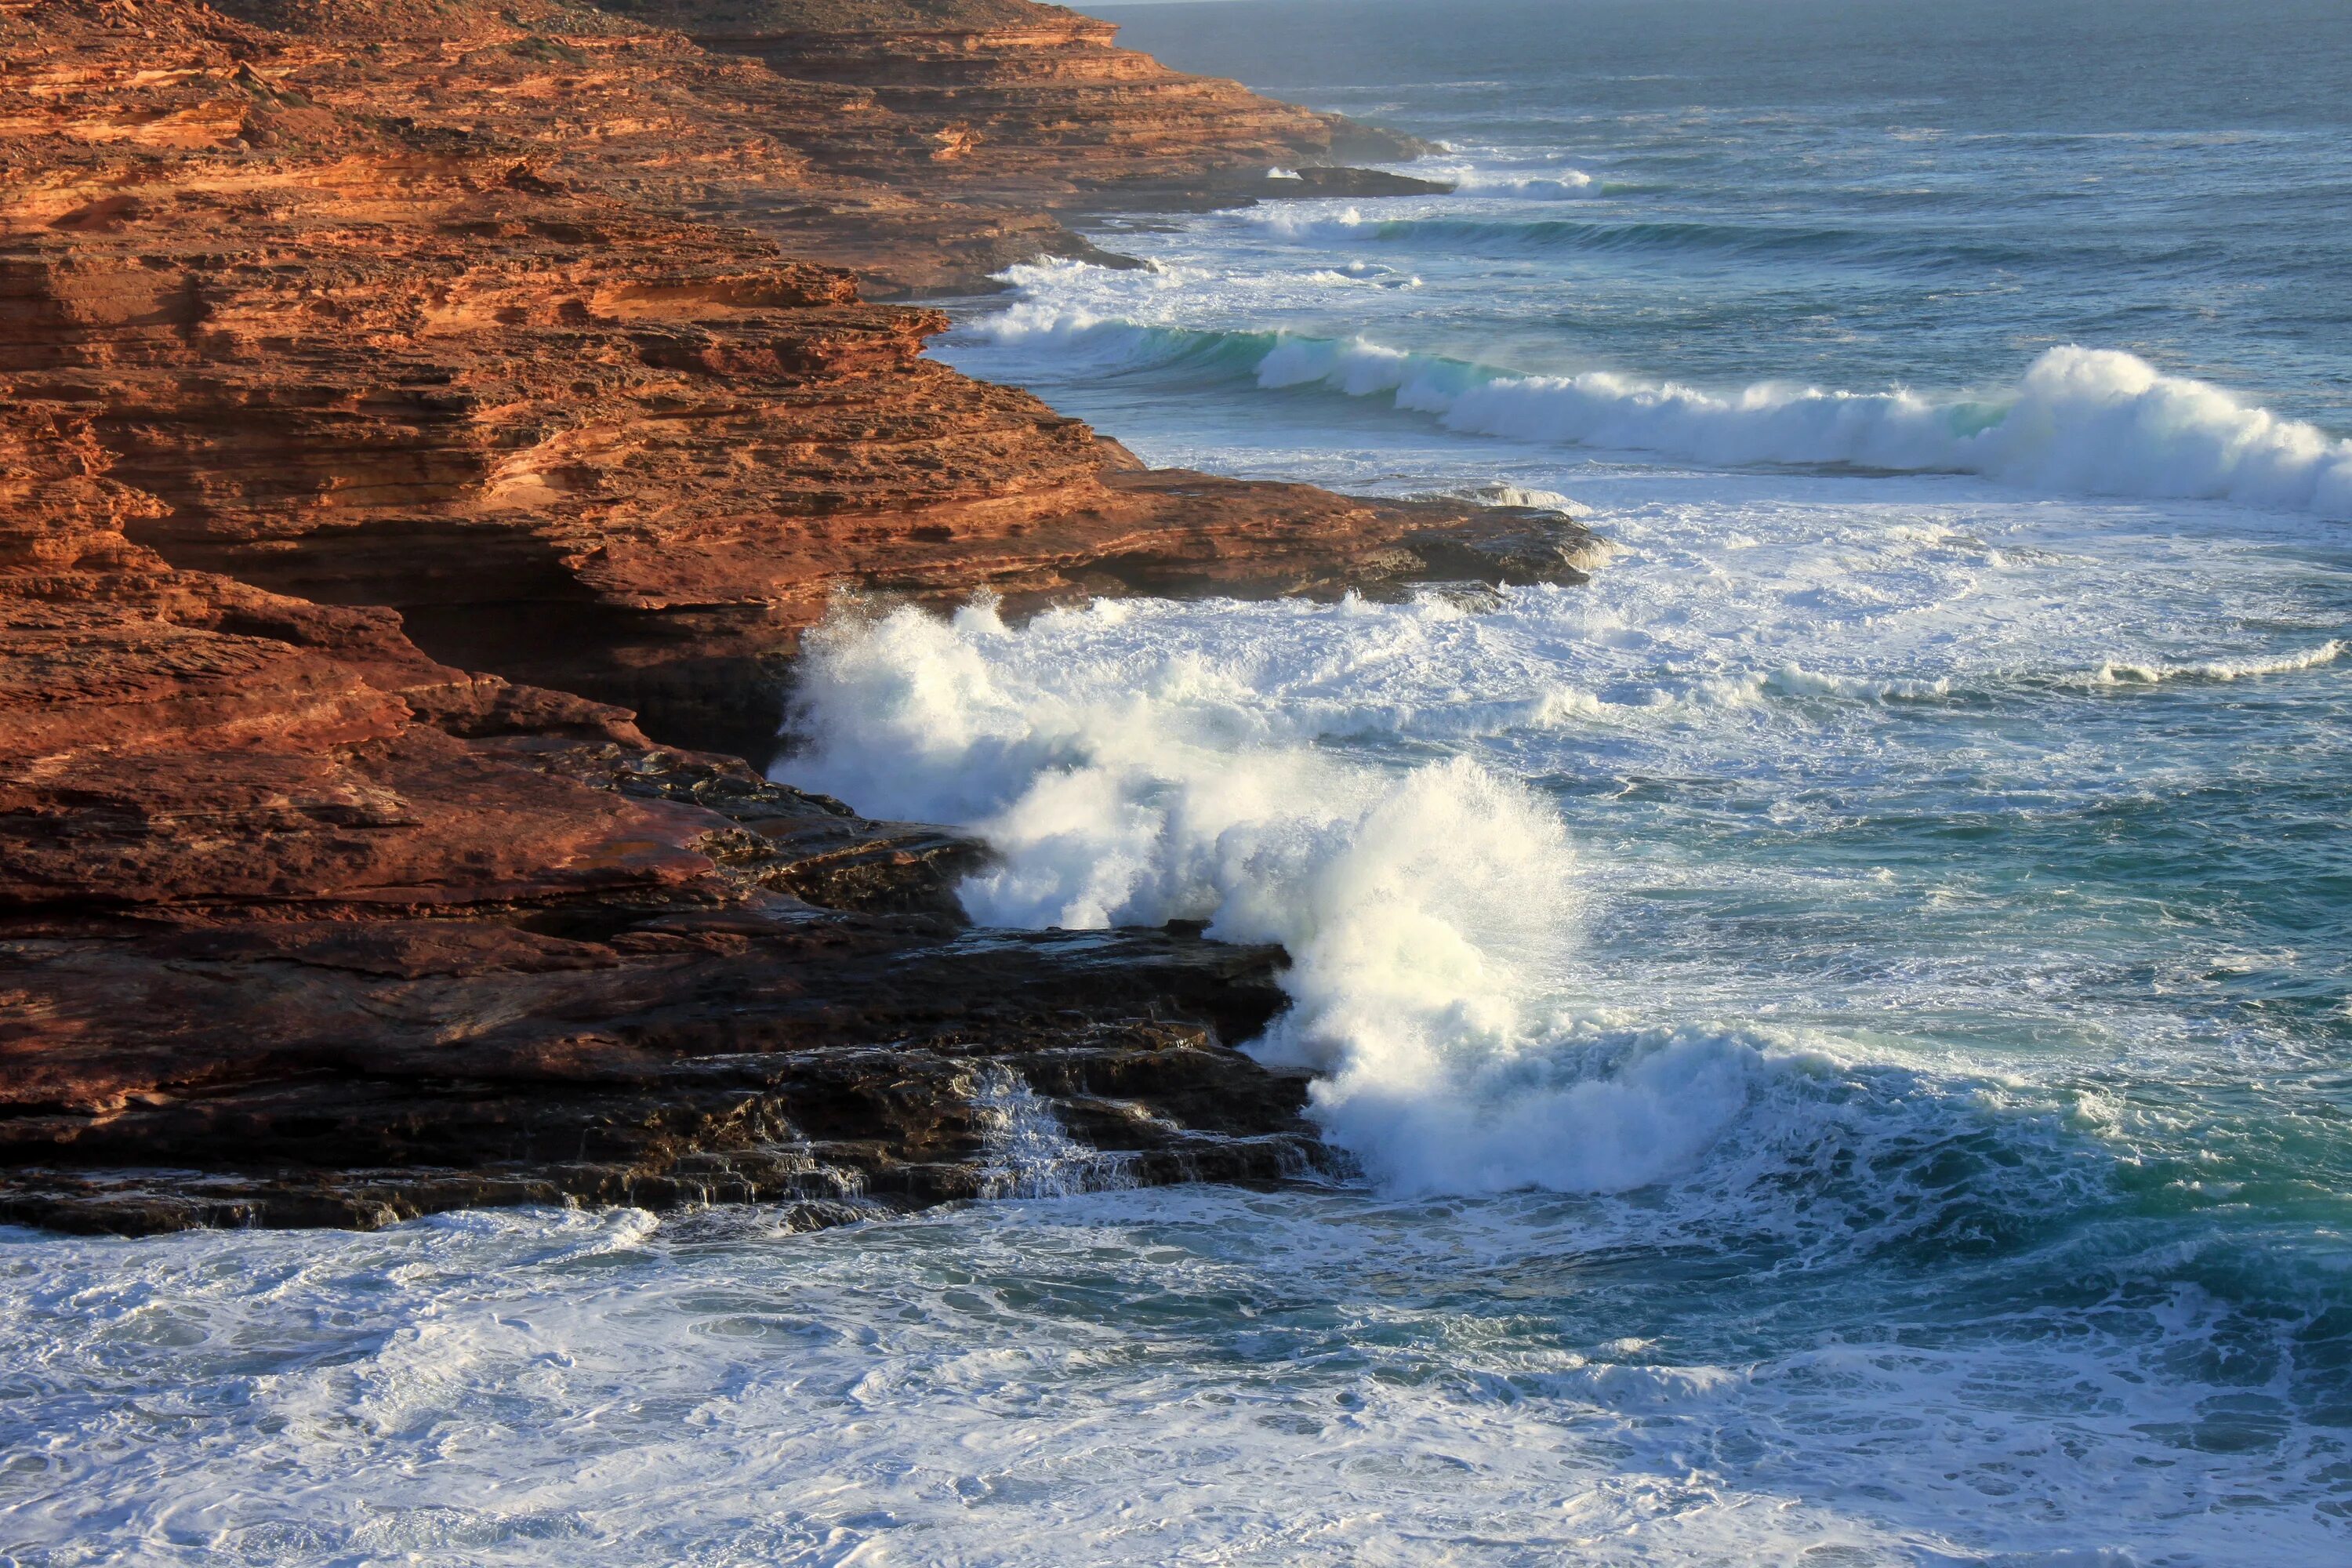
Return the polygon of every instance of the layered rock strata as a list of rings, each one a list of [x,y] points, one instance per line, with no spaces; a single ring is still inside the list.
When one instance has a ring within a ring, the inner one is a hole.
[[[1302,1090],[1229,1049],[1276,1006],[1275,952],[1225,949],[1185,931],[1007,936],[965,931],[950,892],[979,847],[766,784],[728,751],[764,760],[794,641],[843,593],[945,602],[987,587],[1019,605],[1112,592],[1330,593],[1423,578],[1574,579],[1590,539],[1546,513],[1386,501],[1148,468],[1079,422],[921,357],[940,313],[866,302],[847,262],[893,289],[955,283],[1020,256],[1084,250],[1054,216],[1094,204],[1210,199],[1288,163],[1403,144],[1116,49],[1104,25],[1017,0],[515,0],[8,1],[0,4],[0,1212],[50,1224],[138,1229],[215,1221],[362,1224],[467,1202],[775,1197],[909,1203],[990,1191],[993,1121],[1030,1095],[1135,1179],[1273,1175],[1308,1157]]]
[[[137,1231],[211,1223],[373,1225],[439,1208],[485,1203],[789,1200],[807,1223],[995,1190],[993,1083],[1029,1097],[1097,1152],[1102,1179],[1273,1178],[1312,1158],[1301,1088],[1227,1048],[1273,1013],[1276,952],[1213,944],[1189,931],[974,933],[954,913],[951,886],[984,851],[940,829],[863,820],[835,803],[765,782],[738,761],[653,746],[623,710],[436,664],[407,641],[389,610],[320,605],[168,564],[97,521],[140,501],[53,428],[31,444],[14,416],[0,574],[0,1217],[71,1228]]]

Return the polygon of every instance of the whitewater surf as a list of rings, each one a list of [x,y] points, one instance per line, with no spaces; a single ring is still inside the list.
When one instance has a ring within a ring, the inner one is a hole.
[[[0,1322],[56,1350],[9,1375],[61,1416],[0,1465],[0,1488],[97,1497],[147,1560],[599,1562],[1786,1563],[1815,1568],[2317,1568],[2352,1554],[2352,262],[2340,238],[2352,168],[2352,26],[2340,5],[1985,0],[1956,5],[1523,4],[1276,3],[1120,7],[1131,45],[1448,143],[1408,173],[1454,181],[1454,195],[1099,219],[1087,237],[1144,267],[1038,261],[953,310],[942,358],[1087,418],[1155,464],[1572,510],[1614,546],[1588,584],[1276,603],[1135,598],[1012,613],[848,604],[802,653],[776,775],[875,815],[962,826],[995,855],[958,893],[978,930],[1205,922],[1211,936],[1283,946],[1287,1008],[1247,1051],[1307,1075],[1331,1167],[1276,1189],[1130,1189],[1009,1078],[974,1086],[991,1144],[989,1202],[796,1237],[759,1210],[455,1215],[370,1236],[214,1234],[143,1243],[0,1237]],[[143,1411],[115,1396],[143,1379],[176,1391]]]

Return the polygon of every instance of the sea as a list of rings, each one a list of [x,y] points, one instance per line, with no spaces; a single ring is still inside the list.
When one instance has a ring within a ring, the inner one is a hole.
[[[1107,601],[1034,616],[860,607],[813,641],[778,773],[882,815],[968,825],[1001,856],[961,896],[980,922],[1072,928],[1188,919],[1288,949],[1290,1008],[1249,1050],[1308,1071],[1334,1170],[1290,1187],[1131,1190],[1007,1085],[1005,1198],[800,1235],[764,1209],[466,1212],[365,1234],[215,1232],[131,1241],[0,1231],[0,1563],[1793,1564],[1795,1568],[2327,1568],[2352,1557],[2352,7],[2329,0],[1237,0],[1107,9],[1134,47],[1444,144],[1399,170],[1454,182],[1454,194],[1090,220],[1090,237],[1147,267],[1016,266],[999,294],[956,301],[941,359],[1034,391],[1160,465],[1571,511],[1613,546],[1590,583],[1318,602]]]

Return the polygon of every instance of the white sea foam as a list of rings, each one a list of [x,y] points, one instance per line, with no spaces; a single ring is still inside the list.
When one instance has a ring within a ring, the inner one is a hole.
[[[1451,876],[1450,822],[1516,775],[1556,790],[1579,839],[1561,911],[1530,929],[1467,892],[1407,902],[1500,978],[1507,1027],[1454,1029],[1444,968],[1389,978],[1407,1015],[1354,1035],[1346,942],[1328,955],[1332,1031],[1297,1047],[1350,1091],[1326,1109],[1395,1186],[1661,1184],[1621,1196],[1399,1199],[1360,1190],[1162,1189],[952,1209],[795,1238],[761,1211],[456,1215],[372,1234],[230,1232],[130,1241],[0,1233],[0,1555],[31,1562],[983,1563],[1775,1563],[2057,1568],[2321,1563],[2344,1558],[2344,1247],[2324,1201],[2345,1184],[2325,1115],[2332,1088],[2330,948],[2286,844],[2279,886],[2197,908],[2206,886],[2264,864],[2231,800],[2269,774],[2325,812],[2341,753],[2342,574],[2301,516],[2043,500],[1966,482],[1595,464],[1295,398],[1307,437],[1225,407],[1279,342],[1200,321],[1349,321],[1442,233],[1389,239],[1359,213],[1342,264],[1251,278],[1178,263],[1018,300],[1054,360],[1214,371],[1225,386],[1106,426],[1157,454],[1349,485],[1470,490],[1496,479],[1570,491],[1634,551],[1585,589],[1510,591],[1474,615],[1451,605],[1114,605],[920,645],[896,678],[866,666],[836,694],[878,710],[836,785],[864,805],[985,820],[1034,802],[1024,919],[1217,910],[1251,883],[1168,872],[1267,843],[1268,888],[1381,879],[1381,854],[1416,854]],[[1116,1179],[1012,1077],[974,1080],[993,1192],[1035,1195]],[[1665,406],[1627,426],[1683,456],[1773,409],[1670,423]],[[2015,386],[1927,404],[1953,441],[2017,404]],[[1797,434],[1757,460],[1794,461],[1837,398],[1780,389]],[[2154,814],[2186,880],[2132,855],[2137,811]],[[1484,762],[1409,799],[1410,763],[1465,750]],[[1555,842],[1500,814],[1465,859]],[[2098,669],[2119,689],[2162,681],[2167,710],[2085,696]],[[1097,886],[1080,874],[1090,842],[1139,868]],[[1416,1100],[1412,1047],[1433,1040],[1444,1077]],[[1093,774],[1056,843],[1050,790]],[[1701,144],[1769,167],[1718,119]],[[1419,361],[1442,391],[1492,373]],[[1576,1005],[1617,998],[1659,1028]]]
[[[2315,648],[2267,658],[2226,658],[2179,663],[2137,662],[2116,659],[2105,660],[2092,675],[2093,683],[2103,686],[2150,685],[2175,680],[2204,680],[2227,682],[2315,668],[2336,662],[2345,650],[2341,640],[2331,639]]]
[[[1787,790],[1790,757],[1822,777],[1876,779],[1935,705],[2032,700],[2109,660],[2108,680],[2132,679],[2109,649],[2168,647],[2179,633],[2162,591],[2211,549],[2107,509],[2030,511],[2040,550],[1984,506],[1763,504],[1717,486],[1687,504],[1603,517],[1635,550],[1588,587],[1512,590],[1474,614],[1438,595],[1401,605],[1100,603],[1009,626],[983,605],[942,621],[910,612],[837,623],[812,641],[796,728],[812,743],[778,771],[879,813],[972,825],[1004,858],[964,891],[978,919],[1024,927],[1212,920],[1218,935],[1279,942],[1295,952],[1292,1012],[1259,1049],[1313,1068],[1330,1133],[1394,1186],[1468,1192],[1530,1184],[1585,1191],[1630,1186],[1711,1166],[1717,1145],[1779,1081],[1778,1055],[1735,1026],[1752,1016],[1736,985],[1708,1012],[1686,991],[1664,1016],[1611,1019],[1587,1004],[1625,996],[1626,974],[1585,969],[1585,889],[1621,872],[1576,858],[1549,805],[1506,776],[1604,751],[1627,790],[1658,778],[1702,778],[1790,829],[1834,823],[1852,797]],[[2096,795],[2113,786],[2103,751],[1999,741],[2005,790]],[[2278,564],[2253,544],[2203,579],[2200,623],[2215,628],[2277,612]],[[2275,652],[2262,638],[2229,659],[2138,657],[2147,668],[2224,678],[2325,663],[2336,645]],[[2144,755],[2134,776],[2153,784],[2174,763]],[[1646,996],[1691,984],[1686,976],[1634,986]],[[1703,883],[1727,874],[1710,861],[1687,868]],[[2025,563],[1995,565],[1998,537]]]
[[[1487,1192],[1533,1184],[1588,1192],[1630,1189],[1685,1169],[1741,1110],[1763,1058],[1735,1037],[1612,1031],[1575,1014],[1553,990],[1575,909],[1574,860],[1557,816],[1528,793],[1464,757],[1401,771],[1341,761],[1307,743],[1312,733],[1251,689],[1246,661],[1219,663],[1114,638],[1084,662],[1045,632],[1013,631],[983,604],[944,620],[905,609],[877,621],[838,621],[810,640],[794,724],[814,742],[781,770],[880,814],[964,823],[983,835],[1001,860],[961,889],[973,918],[996,924],[1080,928],[1206,919],[1214,936],[1283,944],[1293,1005],[1256,1049],[1317,1072],[1315,1109],[1333,1137],[1388,1184],[1412,1189]]]
[[[1552,510],[1573,516],[1587,510],[1569,497],[1555,489],[1498,482],[1467,487],[1454,493],[1464,498],[1502,507],[1517,507]]]
[[[1278,237],[1289,239],[1341,236],[1380,220],[1367,218],[1360,208],[1353,205],[1333,205],[1319,203],[1283,204],[1245,209],[1242,221]]]
[[[1543,201],[1579,199],[1597,193],[1600,182],[1584,171],[1566,167],[1541,174],[1470,167],[1432,169],[1430,176],[1452,181],[1461,194],[1483,197],[1505,197]]]
[[[991,1198],[1055,1197],[1133,1187],[1135,1181],[1125,1157],[1096,1151],[1072,1138],[1048,1101],[1037,1094],[1017,1073],[1001,1065],[987,1066],[975,1072],[970,1089],[975,1121],[982,1137],[982,1191]]]
[[[1435,415],[1451,430],[1604,447],[1653,450],[1717,465],[1839,464],[1906,471],[1965,471],[2042,491],[2223,500],[2352,517],[2352,443],[2273,415],[2210,384],[2166,374],[2129,353],[2069,346],[2044,351],[2013,388],[1979,399],[1939,400],[1905,391],[1858,394],[1764,382],[1727,395],[1597,372],[1572,376],[1490,375],[1359,341],[1337,343],[1292,340],[1272,349],[1256,367],[1258,384],[1271,388],[1316,384],[1358,396],[1389,394],[1398,406]]]
[[[1810,670],[1796,663],[1785,663],[1760,679],[1764,689],[1790,696],[1826,696],[1873,700],[1924,700],[1949,696],[1953,685],[1948,676],[1928,679],[1892,680],[1853,677]]]
[[[2095,1564],[2333,1561],[2326,1443],[2186,1444],[2174,1436],[2205,1394],[2221,1407],[2247,1394],[2195,1381],[2229,1309],[2194,1288],[2114,1300],[2073,1335],[2007,1331],[1951,1343],[1914,1322],[1880,1336],[1854,1307],[1822,1324],[1819,1289],[1775,1292],[1776,1269],[1627,1272],[1659,1216],[1630,1210],[1620,1223],[1541,1199],[1406,1206],[1359,1196],[1187,1188],[995,1205],[785,1239],[753,1210],[656,1224],[642,1212],[513,1212],[439,1217],[376,1233],[226,1231],[139,1242],[0,1232],[0,1371],[10,1379],[7,1552],[29,1562],[457,1562],[501,1564],[851,1563],[1479,1563]],[[1722,1332],[1704,1308],[1754,1316]],[[1506,1310],[1478,1299],[1507,1281]]]
[[[1450,431],[1618,450],[1649,451],[1717,466],[1840,465],[1894,471],[1970,473],[2044,493],[2222,500],[2340,518],[2352,517],[2352,442],[2249,404],[2221,386],[2164,373],[2129,353],[2070,345],[2045,350],[2013,384],[1972,395],[1934,395],[1901,389],[1859,393],[1772,380],[1726,392],[1601,371],[1571,375],[1522,375],[1465,361],[1401,350],[1369,340],[1197,331],[1182,325],[1187,299],[1235,287],[1232,279],[1187,275],[1139,285],[1076,263],[1059,262],[1012,269],[1019,300],[978,328],[1000,342],[1086,339],[1095,351],[1142,360],[1181,353],[1196,359],[1231,358],[1233,371],[1267,390],[1318,387],[1431,416]],[[1362,224],[1362,215],[1346,208],[1336,214],[1276,216],[1276,225]]]

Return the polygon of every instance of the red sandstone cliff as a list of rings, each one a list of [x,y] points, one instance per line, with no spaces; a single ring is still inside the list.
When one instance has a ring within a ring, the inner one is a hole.
[[[931,829],[869,823],[691,748],[762,749],[794,638],[842,588],[950,597],[986,585],[1020,599],[1140,588],[1305,592],[1417,575],[1571,574],[1574,531],[1534,516],[1357,501],[1310,489],[1148,471],[1076,420],[920,357],[937,313],[863,302],[852,266],[896,289],[961,283],[1021,255],[1084,249],[1052,215],[1091,204],[1209,200],[1286,160],[1380,136],[1117,49],[1106,25],[1019,0],[0,0],[0,1204],[45,1221],[140,1228],[224,1215],[356,1224],[461,1201],[830,1194],[858,1180],[911,1201],[978,1190],[974,1074],[1009,1060],[1103,1147],[1133,1151],[1145,1173],[1273,1173],[1304,1147],[1297,1092],[1216,1043],[1266,1016],[1272,959],[1170,931],[1091,946],[962,933],[945,889],[978,849]],[[124,1173],[156,1164],[214,1173],[163,1184]]]

